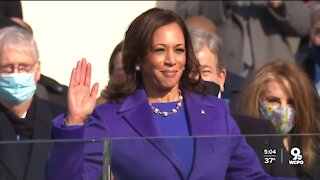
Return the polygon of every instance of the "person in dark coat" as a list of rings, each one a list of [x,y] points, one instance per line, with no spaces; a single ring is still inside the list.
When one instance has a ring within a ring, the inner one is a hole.
[[[0,113],[0,141],[15,141],[18,143],[1,143],[0,148],[0,179],[11,180],[44,180],[44,169],[45,161],[51,146],[51,143],[24,143],[25,140],[49,140],[51,135],[51,122],[52,118],[65,111],[66,107],[40,98],[36,95],[37,83],[40,79],[41,75],[38,49],[35,41],[31,33],[22,28],[15,26],[11,26],[0,29]]]
[[[285,149],[281,136],[274,136],[276,133],[274,128],[271,122],[263,119],[244,115],[235,112],[231,114],[237,124],[238,125],[242,135],[245,135],[248,143],[255,151],[258,156],[263,167],[266,172],[273,176],[296,177],[295,172],[293,167],[283,162],[287,162],[289,159],[289,153],[282,153]],[[201,75],[204,80],[204,84],[207,88],[207,93],[214,96],[219,97],[221,92],[226,90],[227,87],[224,87],[224,83],[226,78],[226,70],[224,62],[220,55],[221,51],[221,44],[220,39],[216,35],[201,28],[189,28],[190,35],[192,39],[192,43],[201,67]],[[271,163],[269,163],[268,155],[263,153],[275,151],[275,160]]]
[[[238,96],[246,79],[230,71],[226,68],[222,67],[226,66],[222,56],[219,54],[218,60],[219,58],[223,64],[219,63],[220,70],[217,77],[215,78],[210,74],[208,75],[211,76],[206,78],[208,79],[215,80],[215,82],[219,82],[220,86],[220,92],[218,96],[225,100],[229,105],[231,113],[236,111],[236,107]],[[216,34],[216,26],[213,21],[209,18],[205,16],[201,15],[195,15],[197,16],[192,16],[185,19],[185,22],[189,29],[196,28],[200,28],[212,33]],[[207,72],[208,73],[208,64],[204,69],[206,73],[202,73],[204,77]],[[199,54],[200,61],[202,58],[206,59],[207,57],[201,57],[203,53]],[[198,49],[201,47],[195,47]],[[211,74],[212,70],[209,70]],[[200,42],[202,43],[200,44],[204,43],[206,42]],[[195,46],[199,46],[201,45],[197,45]],[[221,43],[223,42],[218,42]]]

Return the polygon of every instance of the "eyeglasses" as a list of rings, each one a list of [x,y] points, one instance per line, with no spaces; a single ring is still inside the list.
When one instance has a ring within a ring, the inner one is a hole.
[[[13,73],[15,69],[17,69],[19,73],[28,73],[32,70],[36,63],[30,64],[24,63],[20,63],[22,64],[18,64],[18,66],[14,66],[13,64],[7,64],[1,65],[0,63],[0,73]]]

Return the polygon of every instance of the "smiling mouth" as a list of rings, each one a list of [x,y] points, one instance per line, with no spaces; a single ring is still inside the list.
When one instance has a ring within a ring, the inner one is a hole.
[[[175,70],[164,70],[166,71],[161,71],[162,74],[166,77],[172,77],[177,76],[175,75],[179,72]]]

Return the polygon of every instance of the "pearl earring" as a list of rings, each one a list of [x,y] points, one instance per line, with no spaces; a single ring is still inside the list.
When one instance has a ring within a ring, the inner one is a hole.
[[[136,65],[135,68],[136,71],[140,71],[140,66],[138,65]]]

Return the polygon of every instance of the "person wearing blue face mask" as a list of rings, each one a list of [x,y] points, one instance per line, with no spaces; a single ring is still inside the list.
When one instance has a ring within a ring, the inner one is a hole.
[[[46,100],[67,106],[67,91],[68,87],[49,77],[47,75],[41,74],[40,76],[40,80],[38,81],[36,90],[35,94],[39,97]],[[33,30],[31,26],[26,22],[18,18],[13,18],[1,17],[0,15],[0,29],[6,27],[15,26],[20,27],[28,31],[32,34],[33,34]]]
[[[39,98],[35,93],[40,76],[40,65],[38,49],[35,41],[31,33],[19,27],[13,26],[0,29],[0,141],[18,141],[42,139],[50,139],[51,123],[51,119],[57,115],[65,111],[65,107]],[[23,142],[15,144],[0,144],[0,179],[17,180],[40,180],[44,179],[43,175],[45,160],[51,146],[47,143],[37,144],[24,143]]]
[[[277,59],[267,63],[258,70],[248,81],[240,95],[239,106],[239,111],[244,114],[256,117],[260,117],[272,122],[278,134],[282,134],[286,150],[292,154],[292,147],[300,147],[302,158],[305,164],[295,165],[297,177],[303,179],[320,179],[320,139],[318,134],[320,133],[319,98],[315,88],[310,80],[301,68],[294,62]]]
[[[0,99],[13,105],[21,104],[31,98],[35,92],[36,88],[35,81],[34,82],[35,76],[35,70],[34,72],[30,71],[35,68],[38,64],[37,62],[33,64],[19,64],[17,70],[18,68],[18,72],[13,72],[14,68],[12,64],[2,65],[0,67],[1,71],[0,80]]]

